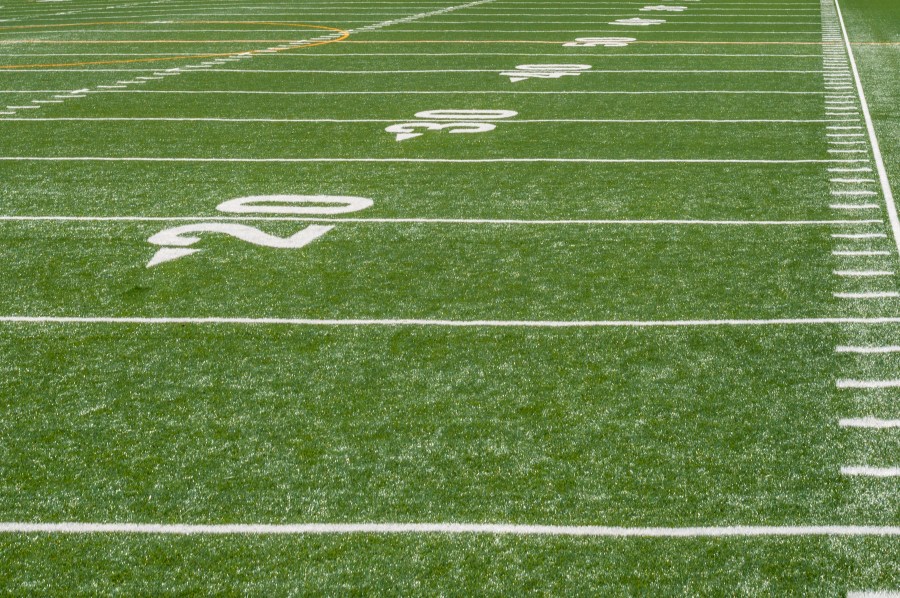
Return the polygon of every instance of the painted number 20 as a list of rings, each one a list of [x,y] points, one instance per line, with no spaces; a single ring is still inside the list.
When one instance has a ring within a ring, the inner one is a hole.
[[[237,223],[205,222],[166,229],[150,237],[147,242],[160,247],[148,263],[148,268],[202,251],[191,246],[199,242],[201,233],[212,233],[225,234],[254,245],[282,249],[300,249],[332,230],[333,226],[311,225],[288,237],[278,237],[264,232],[255,227]],[[368,198],[345,196],[272,195],[243,197],[224,202],[216,208],[223,212],[241,214],[268,214],[326,216],[356,212],[370,207],[373,202]]]

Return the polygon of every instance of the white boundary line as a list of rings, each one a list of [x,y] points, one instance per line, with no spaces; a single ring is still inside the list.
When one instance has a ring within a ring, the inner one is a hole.
[[[900,317],[843,317],[767,319],[751,320],[747,319],[642,321],[611,320],[601,321],[477,320],[397,319],[326,319],[292,318],[216,317],[87,317],[65,316],[0,316],[0,324],[67,324],[176,325],[277,325],[300,326],[373,326],[397,327],[404,326],[416,327],[485,328],[653,328],[770,326],[859,324],[863,325],[900,324]]]
[[[454,523],[317,523],[295,524],[230,524],[214,525],[192,524],[88,523],[74,522],[44,523],[5,522],[0,524],[0,533],[81,534],[216,535],[231,535],[420,534],[456,535],[463,534],[537,536],[575,536],[625,538],[632,537],[647,538],[758,537],[812,536],[900,536],[900,526],[856,526],[834,525],[802,526],[664,527],[627,527]]]
[[[851,46],[839,3],[839,0],[834,0],[834,4],[840,25],[845,47],[852,71],[858,96],[862,110],[874,159],[886,205],[890,223],[898,253],[900,256],[900,221],[879,145],[867,101],[865,97],[854,54]]]

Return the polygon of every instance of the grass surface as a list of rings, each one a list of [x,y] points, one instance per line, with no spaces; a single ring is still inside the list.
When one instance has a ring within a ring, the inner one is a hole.
[[[108,3],[83,0],[49,3],[14,0],[0,8],[0,126],[0,521],[175,524],[472,523],[683,528],[741,526],[900,525],[900,477],[846,476],[845,466],[900,466],[900,429],[841,428],[843,418],[898,420],[897,389],[843,389],[841,381],[896,379],[900,355],[835,352],[838,346],[896,346],[900,325],[871,322],[635,328],[620,322],[739,319],[896,318],[899,298],[845,298],[841,293],[898,292],[896,244],[853,79],[826,80],[823,56],[822,28],[836,24],[827,2],[689,2],[685,12],[640,12],[643,3],[491,2],[368,31],[353,31],[346,41],[271,53],[259,51],[324,33],[302,23],[348,30],[453,6],[438,2],[330,4],[224,0]],[[418,533],[290,536],[1,533],[0,589],[11,594],[213,593],[286,594],[846,595],[849,590],[900,590],[899,536],[611,538]],[[844,0],[841,4],[889,175],[899,176],[897,8],[887,0]],[[272,248],[220,233],[197,232],[196,253],[147,269],[159,231],[198,223],[241,224],[284,239],[312,224],[335,227],[302,249]],[[450,320],[463,326],[56,322],[10,322],[11,316]],[[372,207],[349,214],[234,214],[217,208],[225,201],[252,195],[365,196]],[[488,132],[466,135],[436,129],[399,143],[385,127],[428,120],[416,113],[445,110],[515,110]],[[587,64],[592,69],[577,76],[514,82],[499,73],[527,64]],[[479,321],[619,321],[603,328],[487,327]],[[630,36],[639,41],[620,48],[563,46],[577,37]],[[198,69],[211,52],[254,56]],[[634,16],[667,20],[649,28],[609,24]]]

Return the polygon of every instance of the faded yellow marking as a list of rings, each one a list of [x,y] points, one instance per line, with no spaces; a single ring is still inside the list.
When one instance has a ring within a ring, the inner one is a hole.
[[[269,54],[345,41],[351,35],[347,31],[337,28],[319,25],[256,21],[174,21],[170,24],[238,24],[284,26],[297,28],[332,31],[342,33],[341,37],[331,40],[300,45],[289,48],[272,50],[267,48],[259,50],[239,50],[225,53],[193,54],[165,57],[156,57],[136,59],[63,63],[9,65],[0,66],[0,70],[25,70],[33,68],[60,68],[99,65],[126,64],[233,56],[241,53],[257,54],[262,53]],[[124,43],[130,44],[153,43],[277,43],[291,42],[296,40],[157,40],[111,40],[107,41],[91,40],[70,41],[18,40],[7,40],[1,43],[95,44]],[[33,25],[0,27],[0,30],[29,29],[40,27],[47,28],[65,26],[69,27],[80,26],[115,25],[145,25],[150,23],[125,21],[123,22],[95,22],[58,25]]]

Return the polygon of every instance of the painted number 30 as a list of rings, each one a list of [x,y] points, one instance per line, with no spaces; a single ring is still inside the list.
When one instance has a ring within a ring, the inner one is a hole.
[[[147,264],[148,268],[202,251],[191,246],[199,242],[201,233],[215,233],[228,235],[254,245],[282,249],[300,249],[332,230],[333,226],[311,225],[288,237],[278,237],[264,232],[254,227],[238,223],[206,222],[175,227],[163,230],[147,239],[150,244],[161,246]],[[370,207],[373,203],[371,199],[351,196],[338,196],[273,195],[244,197],[227,201],[216,207],[223,212],[241,214],[270,214],[316,216],[328,216],[356,212]]]

